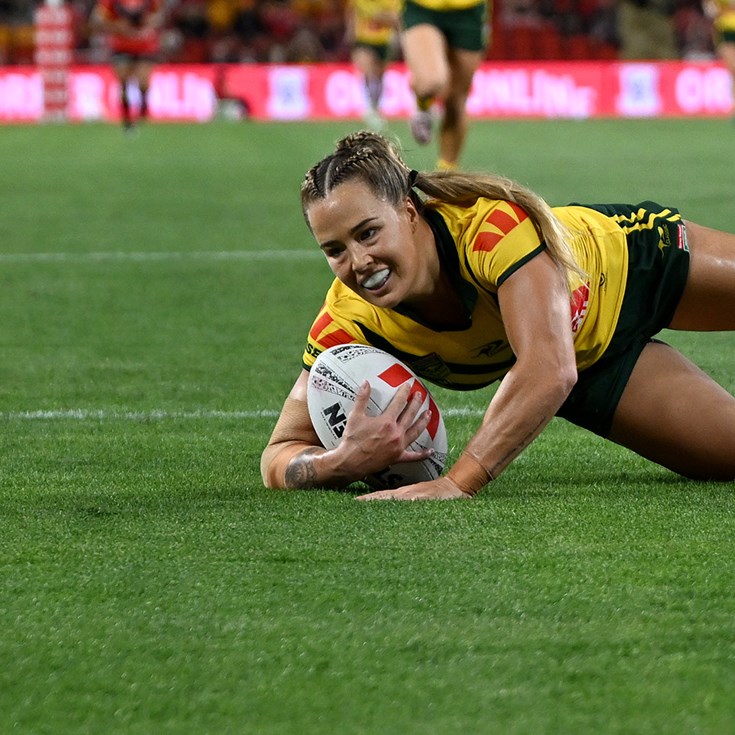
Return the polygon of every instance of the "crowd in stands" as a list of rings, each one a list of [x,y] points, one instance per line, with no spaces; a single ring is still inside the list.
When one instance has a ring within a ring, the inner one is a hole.
[[[164,38],[165,61],[192,63],[229,63],[343,61],[349,60],[349,49],[345,36],[345,0],[168,0],[168,23]],[[489,59],[605,59],[624,58],[619,17],[621,0],[495,0],[492,16],[492,43],[487,51]],[[681,58],[709,58],[713,56],[710,23],[703,15],[699,0],[658,0],[658,10],[670,19],[674,26],[676,55]],[[34,45],[33,13],[42,0],[0,0],[0,64],[32,64]],[[91,30],[88,20],[95,0],[66,0],[74,12],[77,42],[76,63],[106,63],[109,55],[102,37]],[[637,6],[654,5],[657,0],[633,0]]]

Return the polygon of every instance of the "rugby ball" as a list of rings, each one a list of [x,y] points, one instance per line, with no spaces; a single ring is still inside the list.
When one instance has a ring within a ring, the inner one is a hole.
[[[382,414],[401,385],[410,381],[412,393],[419,392],[424,398],[420,412],[430,408],[432,415],[429,425],[411,445],[411,449],[434,448],[434,455],[424,461],[394,464],[364,479],[371,486],[377,488],[393,488],[438,478],[443,470],[447,455],[447,436],[442,416],[430,393],[416,375],[403,363],[384,351],[366,345],[349,344],[332,347],[320,353],[310,371],[307,392],[307,404],[313,426],[323,446],[328,449],[336,447],[341,440],[349,413],[353,409],[357,390],[366,378],[372,387],[366,414],[373,416]]]

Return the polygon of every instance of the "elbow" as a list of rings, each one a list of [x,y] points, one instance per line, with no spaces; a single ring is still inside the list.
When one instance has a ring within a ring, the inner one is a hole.
[[[578,373],[575,359],[573,355],[571,358],[545,360],[542,364],[538,364],[535,380],[544,387],[545,393],[561,403],[565,401],[578,381]]]
[[[277,486],[271,470],[272,463],[268,462],[265,451],[261,457],[260,466],[260,471],[263,484],[265,488],[271,489],[275,489]]]
[[[563,403],[570,394],[577,383],[578,379],[578,373],[575,361],[566,361],[555,373],[556,389]]]
[[[285,473],[287,462],[284,462],[284,458],[281,451],[282,447],[269,444],[264,450],[261,456],[260,465],[260,470],[263,486],[269,489],[281,489],[285,487]]]

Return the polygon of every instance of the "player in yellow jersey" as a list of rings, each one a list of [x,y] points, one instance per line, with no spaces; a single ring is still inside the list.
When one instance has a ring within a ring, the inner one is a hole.
[[[733,94],[735,98],[735,0],[704,0],[703,7],[706,15],[713,20],[713,39],[715,47],[720,58],[728,70],[733,81]]]
[[[403,29],[401,39],[404,58],[409,70],[411,86],[416,98],[417,110],[411,121],[411,131],[416,141],[423,146],[431,141],[437,104],[443,108],[439,132],[439,158],[437,164],[438,169],[451,170],[458,166],[467,133],[468,122],[466,104],[475,72],[484,57],[488,34],[488,0],[405,0],[403,12]]]
[[[383,88],[383,78],[400,23],[400,14],[401,0],[349,0],[346,7],[347,13],[346,29],[351,49],[352,62],[364,78],[367,103],[366,121],[373,129],[381,129],[384,124],[378,108]]]
[[[646,202],[636,205],[571,205],[552,209],[543,199],[515,182],[493,175],[409,171],[394,145],[380,135],[362,132],[343,138],[332,153],[308,171],[301,189],[303,213],[336,278],[309,334],[301,372],[287,400],[260,463],[266,486],[299,488],[345,486],[397,461],[425,460],[429,453],[406,450],[431,419],[403,389],[396,394],[393,409],[376,418],[365,415],[370,386],[362,387],[338,448],[326,450],[320,445],[310,421],[305,395],[309,368],[319,351],[339,343],[367,343],[393,353],[429,381],[455,389],[475,389],[502,378],[480,425],[454,465],[438,480],[362,495],[361,499],[442,499],[471,497],[495,477],[558,415],[689,478],[735,480],[735,398],[673,348],[652,338],[664,328],[696,331],[735,330],[735,236],[683,220],[677,209]]]

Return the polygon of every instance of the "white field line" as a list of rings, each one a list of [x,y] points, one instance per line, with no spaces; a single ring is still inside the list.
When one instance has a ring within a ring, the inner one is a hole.
[[[69,409],[65,410],[43,410],[8,412],[0,412],[0,421],[16,421],[21,420],[34,421],[57,420],[100,421],[137,421],[141,422],[171,420],[192,420],[211,419],[234,420],[271,419],[278,416],[279,411],[274,409],[264,409],[235,411],[213,410],[178,411],[155,410],[147,411],[131,411],[96,409]],[[442,411],[443,417],[478,417],[484,415],[484,408],[450,408]]]
[[[154,252],[138,251],[133,252],[123,251],[59,252],[37,253],[0,253],[0,263],[45,262],[136,262],[178,260],[243,261],[296,260],[309,260],[323,258],[322,252],[315,247],[313,249],[295,250],[274,249],[270,250],[197,251],[158,251]]]

